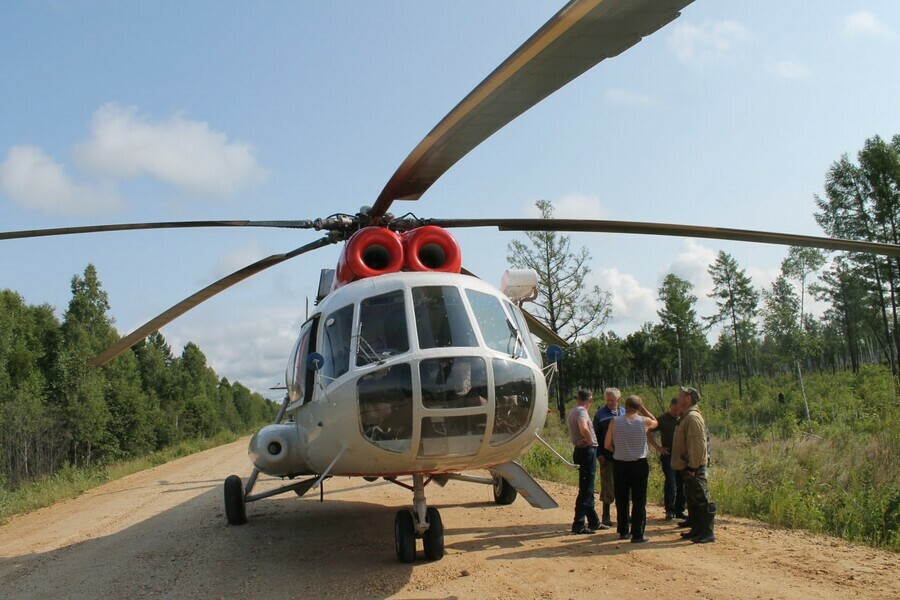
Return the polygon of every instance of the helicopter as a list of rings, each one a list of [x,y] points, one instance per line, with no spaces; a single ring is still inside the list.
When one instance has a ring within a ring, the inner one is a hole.
[[[246,481],[233,474],[223,484],[226,519],[233,526],[247,523],[247,504],[284,493],[307,494],[329,477],[349,476],[388,481],[412,491],[412,505],[395,513],[394,540],[398,560],[413,563],[420,538],[426,559],[437,560],[444,555],[444,529],[439,510],[426,504],[425,486],[455,480],[491,486],[497,504],[511,504],[519,494],[537,508],[555,508],[556,503],[515,460],[537,441],[547,413],[548,383],[538,338],[557,356],[562,340],[521,308],[535,294],[535,273],[509,270],[499,289],[466,273],[462,266],[462,252],[448,228],[495,227],[503,231],[553,231],[623,233],[695,237],[804,246],[900,256],[899,246],[791,234],[661,223],[552,219],[425,219],[391,214],[395,202],[415,201],[466,154],[531,107],[605,59],[614,57],[677,18],[691,0],[574,0],[568,3],[447,114],[404,160],[372,203],[356,212],[306,220],[156,222],[62,228],[0,233],[0,240],[95,232],[198,227],[269,227],[324,232],[322,236],[291,251],[266,257],[222,278],[148,321],[93,359],[94,366],[104,365],[177,317],[237,283],[288,260],[337,243],[344,243],[337,267],[321,272],[316,307],[302,325],[288,359],[284,385],[288,390],[274,423],[255,433],[248,448],[253,467]],[[288,480],[278,488],[254,493],[260,474]],[[490,478],[466,474],[471,470],[489,470]]]

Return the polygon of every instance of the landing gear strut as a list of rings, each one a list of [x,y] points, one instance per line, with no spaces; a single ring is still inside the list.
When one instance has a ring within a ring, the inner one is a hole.
[[[425,481],[423,475],[413,475],[413,509],[402,509],[396,514],[394,531],[395,535],[395,546],[398,559],[402,562],[409,563],[415,561],[416,549],[416,538],[422,538],[425,557],[429,560],[440,560],[444,554],[444,530],[439,511],[433,507],[427,507],[424,490]]]

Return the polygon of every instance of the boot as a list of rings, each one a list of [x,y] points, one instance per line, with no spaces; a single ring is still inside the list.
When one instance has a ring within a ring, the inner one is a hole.
[[[608,527],[612,527],[612,523],[610,513],[611,503],[602,502],[602,515],[601,520],[602,524]]]
[[[700,524],[697,537],[690,540],[694,543],[702,544],[715,542],[714,529],[714,521],[717,510],[717,505],[714,503],[710,503],[708,507],[708,511],[702,515],[701,524]]]

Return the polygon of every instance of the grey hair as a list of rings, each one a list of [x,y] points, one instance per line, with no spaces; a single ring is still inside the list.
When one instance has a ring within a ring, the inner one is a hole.
[[[609,387],[604,390],[604,397],[607,395],[613,395],[617,401],[621,398],[621,392],[618,388],[614,387]]]

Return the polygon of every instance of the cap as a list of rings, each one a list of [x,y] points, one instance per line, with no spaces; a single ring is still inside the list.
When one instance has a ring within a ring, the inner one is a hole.
[[[685,393],[691,396],[694,404],[700,403],[701,398],[700,393],[695,388],[691,387],[680,387],[681,392]]]

